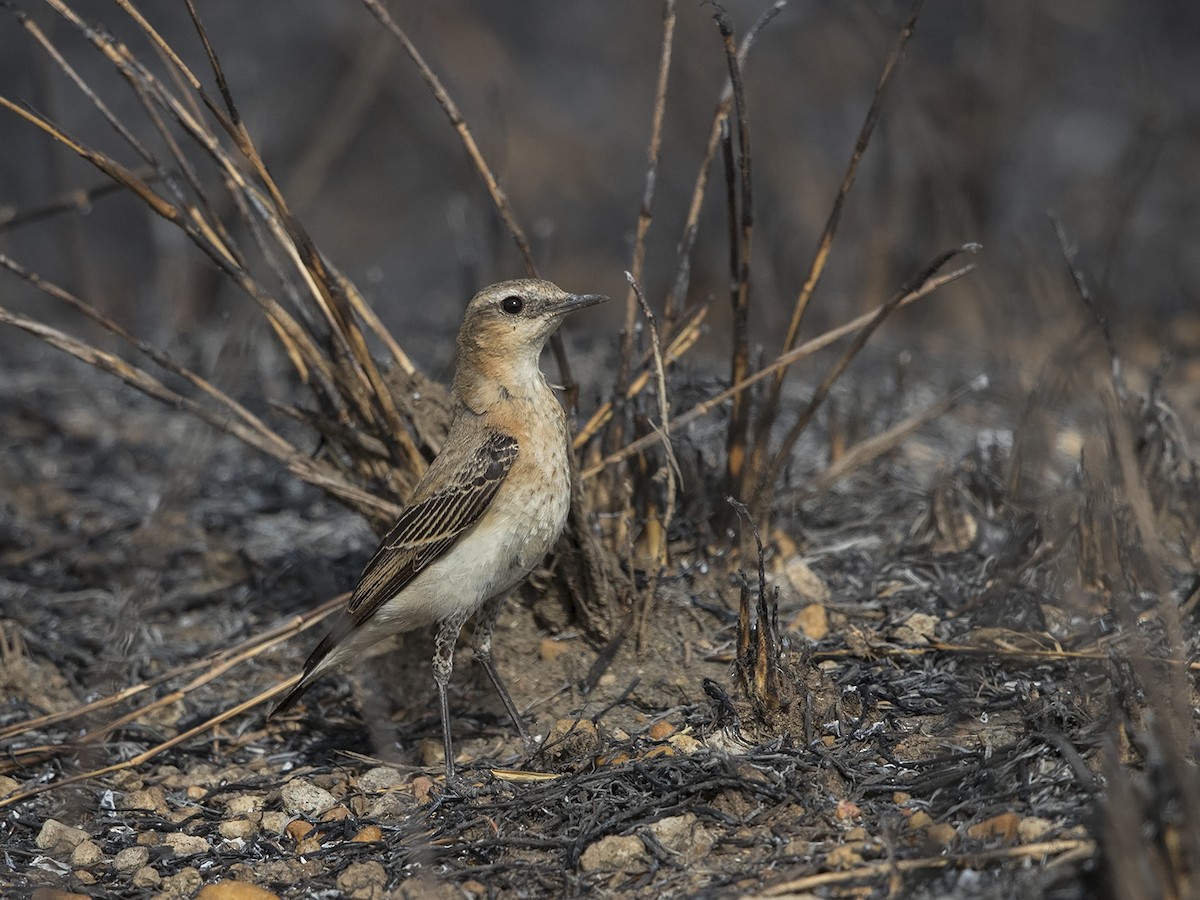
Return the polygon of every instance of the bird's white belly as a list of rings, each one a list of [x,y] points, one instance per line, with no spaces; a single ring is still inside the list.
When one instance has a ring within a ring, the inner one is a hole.
[[[459,614],[469,615],[488,599],[508,591],[526,577],[544,558],[562,533],[570,503],[569,477],[565,455],[545,468],[538,468],[547,478],[510,480],[503,486],[487,512],[471,531],[461,537],[447,553],[432,563],[399,594],[382,605],[375,616],[381,631],[408,631]]]

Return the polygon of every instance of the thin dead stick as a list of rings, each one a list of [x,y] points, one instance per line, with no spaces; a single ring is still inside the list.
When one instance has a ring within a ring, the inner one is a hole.
[[[302,675],[297,674],[243,702],[125,761],[104,767],[73,775],[21,792],[0,799],[0,809],[32,798],[55,789],[139,766],[162,753],[206,732],[246,711],[270,700],[290,689],[299,681]]]
[[[179,228],[262,308],[295,368],[319,397],[337,414],[349,406],[367,429],[378,433],[393,447],[392,462],[402,471],[420,472],[426,464],[364,342],[357,321],[363,321],[381,337],[402,369],[414,368],[360,296],[321,257],[303,229],[294,220],[235,108],[222,69],[193,4],[188,7],[206,50],[227,111],[205,93],[196,76],[128,0],[115,0],[146,36],[163,61],[176,86],[191,104],[181,101],[123,45],[85,23],[63,0],[46,0],[79,34],[92,43],[129,83],[187,183],[179,184],[133,137],[35,26],[27,29],[136,152],[155,166],[157,178],[167,187],[163,197],[143,179],[104,154],[83,145],[44,118],[9,101],[0,102],[84,158]],[[274,239],[286,252],[312,296],[312,304],[298,302],[299,313],[311,330],[310,309],[320,310],[329,325],[329,336],[337,345],[326,353],[316,346],[313,336],[254,281],[231,238],[211,206],[197,174],[166,119],[164,112],[216,162],[244,220],[249,224],[269,262],[290,290],[295,278],[285,277],[254,225],[261,217]],[[232,140],[268,193],[269,200],[246,179],[244,164],[231,158],[198,110],[197,96]],[[314,483],[329,484],[330,474],[317,472]],[[199,198],[199,206],[184,196],[186,186]],[[387,479],[386,473],[368,472],[368,477]],[[376,519],[379,514],[359,508]]]
[[[647,322],[655,367],[655,379],[660,421],[653,429],[660,437],[666,458],[664,469],[666,494],[663,510],[657,525],[658,533],[654,549],[656,565],[639,605],[638,646],[642,648],[645,644],[645,628],[656,597],[660,575],[669,562],[669,530],[677,500],[677,483],[680,478],[678,464],[670,438],[669,427],[670,417],[665,372],[658,332],[653,313],[638,283],[630,272],[626,272],[626,277]]]
[[[31,285],[72,308],[139,351],[165,370],[184,379],[212,398],[230,413],[261,436],[263,441],[270,444],[272,456],[289,455],[296,452],[296,448],[289,444],[240,403],[192,370],[177,363],[164,353],[134,336],[121,326],[69,292],[21,266],[3,254],[0,254],[0,265]]]
[[[643,192],[635,230],[635,237],[630,270],[626,274],[631,286],[626,299],[625,318],[621,352],[613,398],[623,402],[627,393],[633,359],[636,316],[640,299],[635,296],[642,278],[646,249],[646,238],[650,227],[661,151],[662,133],[676,19],[676,0],[666,0],[663,7],[663,32],[653,110],[651,134],[647,149],[647,167]],[[612,430],[613,447],[621,444],[619,425]]]
[[[884,860],[841,871],[823,872],[772,885],[751,898],[775,898],[787,895],[795,895],[818,887],[914,871],[955,867],[975,867],[1008,859],[1024,859],[1082,853],[1086,858],[1096,854],[1097,846],[1094,840],[1082,838],[1048,841],[968,854],[927,857],[916,859]]]
[[[233,668],[248,660],[252,659],[321,621],[347,599],[348,595],[342,595],[335,604],[325,604],[325,610],[319,615],[305,622],[302,628],[275,635],[270,638],[257,641],[241,651],[213,663],[202,673],[184,685],[172,691],[97,727],[57,748],[30,748],[31,750],[50,751],[49,755],[53,756],[98,742],[115,730],[143,718],[157,710],[183,700],[192,692],[220,677]],[[18,751],[13,755],[19,764],[29,764],[21,759],[29,751]]]
[[[986,388],[988,384],[988,376],[982,375],[960,387],[925,410],[912,416],[884,431],[854,445],[821,473],[806,484],[806,488],[817,492],[825,490],[836,481],[897,446],[924,425],[942,416],[971,394]]]
[[[378,0],[362,0],[363,4],[396,39],[417,68],[420,76],[448,118],[491,197],[495,207],[523,259],[529,277],[537,277],[538,271],[532,256],[529,242],[518,221],[510,201],[487,163],[458,107],[438,77],[409,37]],[[561,336],[557,333],[551,337],[551,345],[559,371],[560,380],[566,387],[569,406],[573,406],[578,387],[572,376]]]
[[[1101,651],[1037,650],[1011,649],[932,642],[926,646],[914,647],[873,647],[870,652],[881,657],[919,657],[934,653],[944,653],[999,658],[1056,661],[1076,660],[1087,661],[1111,661],[1112,655]],[[1168,664],[1195,672],[1200,672],[1200,663],[1177,657],[1136,656],[1124,655],[1121,660],[1160,663]],[[862,654],[848,649],[813,651],[813,659],[858,659]]]
[[[65,132],[43,117],[18,105],[4,96],[0,96],[0,106],[7,109],[61,143],[77,155],[98,168],[106,175],[131,191],[150,206],[153,211],[172,223],[185,227],[187,222],[181,210],[150,189],[141,178],[137,177],[133,172],[118,162],[81,144]]]
[[[868,325],[878,314],[878,310],[858,317],[807,342],[783,355],[737,384],[698,404],[686,412],[673,418],[670,431],[674,432],[708,413],[738,393],[768,377],[779,368],[788,366],[803,358],[815,353],[844,337]],[[582,477],[590,478],[612,465],[642,450],[658,438],[654,435],[644,435],[582,472]],[[899,309],[931,294],[943,285],[959,279],[974,270],[975,266],[971,264],[932,279],[899,303]]]
[[[269,297],[227,251],[224,247],[211,241],[208,233],[199,229],[183,211],[153,191],[144,180],[115,160],[81,144],[48,120],[15,104],[6,97],[0,96],[0,107],[7,108],[68,148],[143,201],[155,213],[183,230],[210,260],[231,278],[262,307],[276,333],[288,336],[283,342],[294,362],[299,359],[295,352],[297,347],[309,346],[308,358],[310,363],[320,359],[320,354],[292,317],[275,301]],[[230,162],[227,172],[237,172]],[[298,370],[304,373],[303,365],[298,365]]]
[[[786,353],[794,347],[808,306],[825,269],[847,197],[855,181],[859,164],[867,148],[880,115],[886,94],[915,30],[924,0],[913,0],[908,16],[900,30],[882,72],[856,142],[805,280],[797,297],[781,352]],[[760,473],[766,456],[769,436],[779,411],[782,384],[787,373],[787,366],[776,371],[767,400],[757,422],[751,470]]]
[[[1082,272],[1076,262],[1076,250],[1069,238],[1061,221],[1057,216],[1050,214],[1050,220],[1063,257],[1077,294],[1092,317],[1104,342],[1106,351],[1109,357],[1113,386],[1118,396],[1123,396],[1126,389],[1122,378],[1119,354],[1108,317],[1094,297]]]
[[[198,79],[128,0],[116,0],[161,54],[190,85],[251,165],[269,194],[277,216],[272,221],[276,231],[286,231],[286,239],[279,239],[308,285],[316,303],[329,321],[332,336],[356,365],[341,367],[347,378],[333,379],[356,402],[365,421],[372,422],[371,406],[378,408],[387,426],[380,431],[399,443],[406,463],[419,471],[424,461],[408,435],[352,317],[343,310],[345,297],[304,230],[288,212],[287,205],[259,154],[235,107],[219,62],[193,5],[189,3],[189,11],[206,51],[225,104],[225,111],[204,91]],[[70,19],[115,65],[140,94],[152,96],[221,166],[231,183],[246,191],[255,210],[265,214],[268,206],[258,201],[229,157],[220,150],[215,136],[196,120],[192,113],[157,84],[157,80],[128,54],[88,29],[74,17]],[[248,276],[243,269],[222,266],[253,298],[262,302],[256,292],[245,286]],[[361,390],[353,388],[356,378],[364,380]],[[281,322],[271,321],[278,334]],[[345,360],[338,354],[332,354],[336,360]]]
[[[947,262],[961,254],[977,252],[981,246],[977,244],[965,244],[940,255],[923,269],[913,281],[912,286],[903,288],[881,307],[867,324],[857,332],[843,354],[830,368],[817,387],[809,403],[793,424],[766,469],[758,473],[757,491],[760,495],[768,486],[773,484],[784,463],[789,460],[796,442],[849,364],[854,359],[874,333],[890,315],[902,306],[906,297],[925,286]]]
[[[41,729],[109,708],[174,678],[179,677],[206,666],[220,665],[232,657],[243,655],[256,655],[281,640],[300,634],[322,621],[345,602],[349,595],[342,594],[302,614],[291,617],[268,630],[233,646],[174,668],[153,678],[78,707],[26,720],[0,729],[0,741],[20,734]]]
[[[752,166],[748,111],[732,23],[723,7],[713,1],[713,14],[722,38],[732,91],[737,133],[737,178],[735,183],[732,168],[733,158],[731,137],[732,125],[727,129],[725,141],[726,176],[728,185],[729,209],[732,344],[731,349],[730,382],[735,384],[744,380],[749,373],[749,300],[751,251],[753,232]],[[749,422],[749,397],[745,391],[734,396],[728,424],[726,447],[726,480],[728,493],[741,493]]]
[[[160,178],[175,198],[175,206],[189,212],[190,236],[206,253],[219,256],[218,266],[227,264],[244,268],[244,263],[234,249],[232,239],[211,207],[195,173],[155,109],[155,105],[170,109],[163,101],[164,92],[156,89],[155,79],[132,56],[126,47],[116,44],[103,33],[92,28],[69,7],[59,0],[45,1],[80,34],[92,43],[128,82],[157,130],[172,153],[180,170],[208,213],[208,219],[195,214],[172,174],[168,172],[108,109],[91,88],[78,76],[54,46],[45,38],[35,33],[39,41],[63,71],[138,155],[156,167]]]
[[[105,183],[88,188],[82,188],[66,192],[55,199],[41,205],[23,210],[13,208],[0,210],[0,233],[67,212],[86,212],[95,202],[123,189],[122,185],[107,181]],[[159,175],[152,167],[135,170],[136,175],[148,183],[154,181]]]
[[[101,115],[112,129],[130,146],[139,157],[156,171],[162,171],[156,159],[144,145],[120,120],[70,64],[41,28],[22,11],[5,2],[6,9],[16,17],[19,23],[37,42],[66,76]],[[46,0],[47,4],[79,29],[83,23],[70,8],[55,0]],[[178,199],[182,199],[181,193],[176,191]]]
[[[172,407],[183,409],[214,427],[285,463],[292,472],[302,480],[319,487],[353,507],[381,518],[390,518],[398,515],[400,507],[344,480],[326,466],[306,456],[273,433],[269,439],[240,421],[233,420],[173,391],[142,370],[113,355],[97,349],[62,332],[0,307],[0,323],[12,325],[100,370],[114,375],[149,396]]]
[[[343,279],[332,271],[307,232],[291,212],[281,191],[266,166],[234,103],[222,66],[192,0],[185,0],[193,24],[201,40],[233,126],[229,133],[268,191],[289,239],[285,249],[295,249],[299,257],[298,268],[302,273],[311,272],[315,298],[329,318],[333,337],[346,346],[354,363],[351,371],[365,379],[369,404],[382,418],[375,429],[385,442],[394,442],[398,449],[395,463],[419,474],[424,469],[425,463],[359,329]],[[367,413],[364,417],[370,422],[374,417]]]
[[[691,318],[672,340],[664,355],[664,362],[666,366],[672,365],[685,355],[699,339],[702,333],[701,328],[707,314],[708,306],[699,306],[691,313]],[[611,399],[601,404],[586,423],[573,437],[572,443],[574,450],[580,450],[613,416],[613,403]],[[642,361],[642,369],[639,375],[633,379],[626,392],[625,399],[629,400],[638,395],[649,383],[651,374],[646,365],[653,361],[649,353]]]
[[[698,233],[699,222],[709,176],[720,140],[723,125],[733,104],[733,86],[727,78],[713,115],[706,150],[698,170],[681,239],[677,251],[676,275],[665,302],[661,338],[669,342],[674,332],[675,322],[686,297],[690,276],[691,258]],[[744,38],[738,52],[738,65],[744,68],[751,47],[761,31],[782,9],[787,0],[778,0],[763,13]]]

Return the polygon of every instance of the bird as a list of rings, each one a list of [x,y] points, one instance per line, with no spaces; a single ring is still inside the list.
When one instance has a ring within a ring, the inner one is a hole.
[[[311,653],[298,682],[270,714],[285,712],[322,674],[359,656],[366,648],[391,635],[437,624],[432,669],[439,700],[447,785],[455,778],[448,695],[455,646],[465,622],[477,612],[476,654],[527,746],[531,738],[492,660],[491,647],[495,622],[507,593],[527,577],[559,539],[568,517],[571,493],[570,454],[566,414],[539,366],[541,352],[566,315],[609,299],[599,294],[572,294],[543,279],[519,279],[498,283],[479,291],[467,305],[458,335],[451,424],[442,448],[414,488],[397,521],[366,566],[332,628]]]

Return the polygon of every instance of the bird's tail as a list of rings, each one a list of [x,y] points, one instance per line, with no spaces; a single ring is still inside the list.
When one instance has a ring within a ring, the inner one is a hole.
[[[303,674],[297,683],[267,715],[268,720],[282,714],[292,707],[295,703],[323,673],[337,663],[337,658],[329,656],[342,637],[341,629],[336,628],[323,638],[306,661]]]

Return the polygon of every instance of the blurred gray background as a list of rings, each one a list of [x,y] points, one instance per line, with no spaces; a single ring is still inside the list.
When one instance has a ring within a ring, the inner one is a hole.
[[[1053,331],[1065,310],[1078,311],[1046,212],[1060,216],[1102,301],[1124,330],[1194,355],[1200,336],[1193,317],[1200,285],[1200,5],[1189,0],[1125,3],[1108,0],[1060,0],[960,3],[929,0],[860,173],[805,335],[878,304],[936,252],[969,240],[984,244],[978,273],[902,315],[899,324],[947,355],[972,355]],[[358,284],[409,353],[444,376],[460,311],[474,288],[523,271],[456,136],[408,60],[357,0],[200,0],[199,5],[249,128],[297,212],[326,254]],[[653,2],[403,2],[388,5],[454,95],[529,232],[542,273],[571,289],[623,295],[645,164],[661,29],[661,5]],[[840,3],[791,2],[761,35],[746,66],[756,213],[751,325],[767,356],[775,352],[878,77],[909,4],[853,0]],[[252,307],[177,233],[132,198],[113,194],[88,210],[0,230],[0,250],[103,307],[140,334],[173,348],[211,321],[227,342],[253,345],[266,332]],[[659,305],[673,275],[677,242],[726,64],[708,6],[680,3],[645,287]],[[74,135],[132,164],[136,160],[9,13],[0,14],[0,92],[50,115]],[[7,111],[0,110],[0,209],[27,210],[103,178]],[[715,297],[707,349],[725,353],[728,283],[724,188],[718,177],[709,190],[693,271],[691,298]],[[152,134],[132,94],[101,57],[37,0],[22,3],[121,117]],[[157,2],[143,11],[198,72],[209,74],[182,3]],[[91,0],[75,7],[147,56],[152,52],[114,4]],[[0,272],[0,303],[68,323],[18,280]],[[729,11],[742,34],[766,7],[763,3],[732,3]],[[0,334],[0,349],[29,339]],[[614,333],[621,310],[608,310]]]

